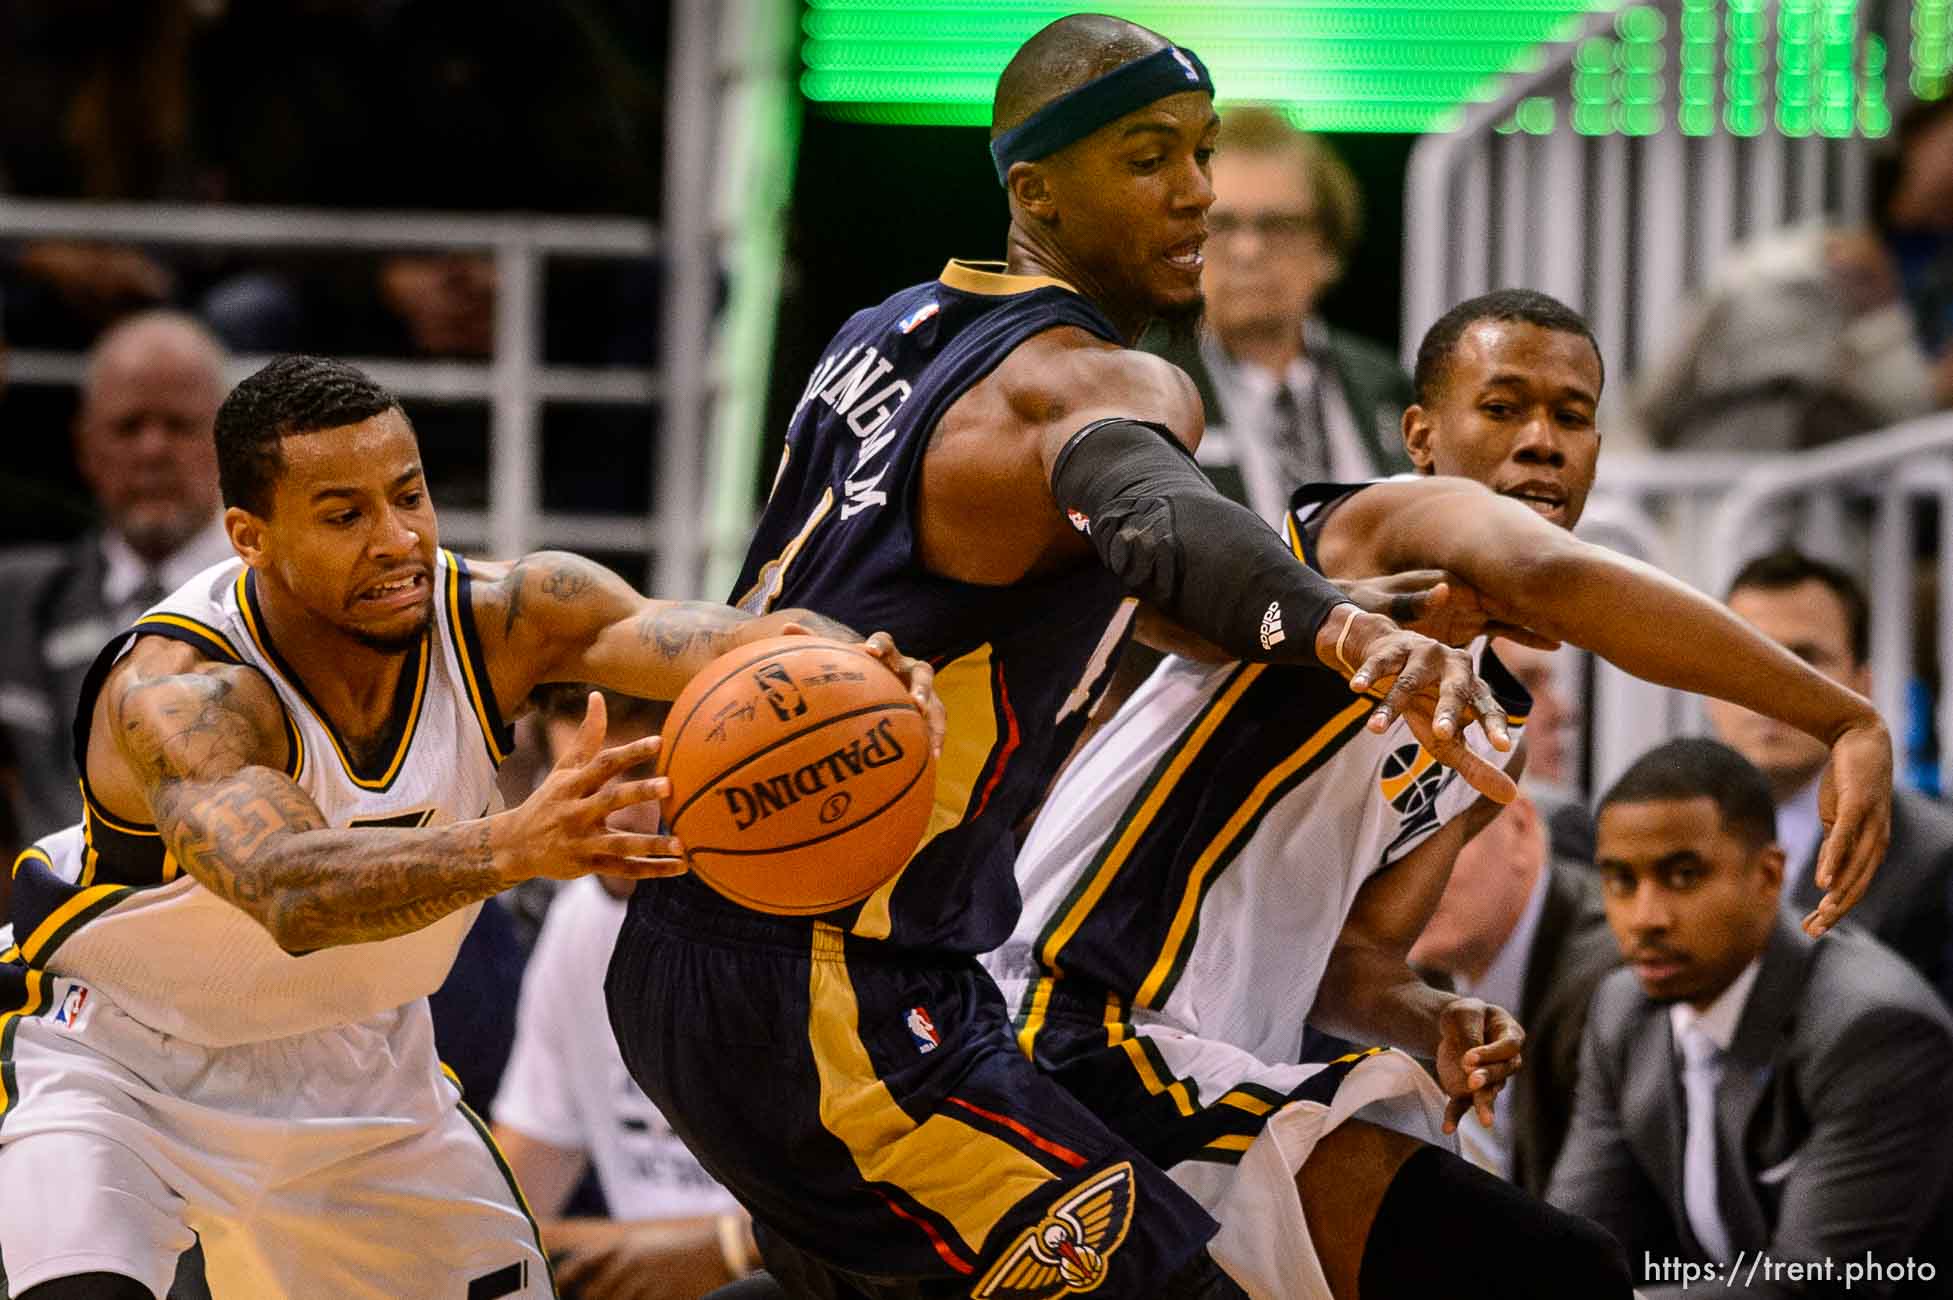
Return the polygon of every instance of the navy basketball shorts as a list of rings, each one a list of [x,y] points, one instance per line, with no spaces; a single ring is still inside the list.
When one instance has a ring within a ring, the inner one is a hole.
[[[1151,1296],[1182,1268],[1206,1264],[1202,1248],[1218,1226],[1199,1204],[1022,1054],[1012,1040],[1007,1009],[991,979],[973,959],[888,953],[828,925],[731,910],[695,882],[670,880],[637,890],[606,980],[610,1019],[632,1075],[703,1164],[773,1233],[792,1247],[861,1280],[902,1284],[901,1295],[1054,1298],[1090,1289],[1110,1297]]]

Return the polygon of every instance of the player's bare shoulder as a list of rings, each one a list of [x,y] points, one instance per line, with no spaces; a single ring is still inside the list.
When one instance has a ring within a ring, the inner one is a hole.
[[[1088,546],[1066,522],[1049,489],[1051,468],[1064,444],[1085,425],[1111,417],[1163,423],[1189,447],[1196,446],[1204,424],[1198,392],[1183,371],[1164,360],[1108,342],[1082,328],[1063,326],[1040,332],[1017,346],[990,374],[966,391],[937,422],[925,460],[919,534],[925,563],[933,571],[967,581],[999,585],[1088,556]]]
[[[161,791],[177,782],[217,780],[254,764],[283,769],[289,758],[289,739],[282,702],[262,672],[250,665],[214,660],[188,644],[160,637],[142,637],[110,670],[94,702],[86,758],[90,790],[108,810],[141,821],[153,821],[163,811],[155,807]]]

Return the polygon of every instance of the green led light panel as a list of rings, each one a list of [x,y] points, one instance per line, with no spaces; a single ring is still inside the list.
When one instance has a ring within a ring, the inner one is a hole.
[[[1282,103],[1299,125],[1315,130],[1417,132],[1448,129],[1456,123],[1461,106],[1495,98],[1505,74],[1538,68],[1542,45],[1568,38],[1589,10],[1616,8],[1620,0],[1325,0],[1314,3],[1219,3],[1208,0],[1065,4],[1005,0],[926,3],[921,0],[809,0],[804,18],[802,91],[829,115],[879,123],[987,125],[990,94],[1006,59],[1025,38],[1066,13],[1107,11],[1158,30],[1198,51],[1211,70],[1222,99]],[[1532,109],[1527,119],[1536,130],[1541,109]]]
[[[1888,85],[1892,75],[1919,97],[1934,98],[1953,90],[1953,0],[1911,0],[1910,44],[1892,53],[1867,24],[1873,0],[1682,0],[1678,10],[1612,0],[1237,0],[1164,0],[1070,4],[1007,0],[805,0],[802,92],[829,116],[882,124],[987,125],[989,99],[1004,62],[1025,38],[1064,14],[1089,10],[1114,13],[1156,29],[1201,52],[1224,100],[1279,103],[1304,128],[1328,131],[1431,132],[1455,128],[1467,105],[1496,99],[1508,76],[1545,67],[1548,46],[1577,37],[1589,12],[1614,11],[1611,32],[1581,42],[1569,83],[1521,102],[1500,129],[1509,132],[1649,135],[1673,128],[1685,135],[1885,135],[1891,128]],[[1906,55],[1904,66],[1887,71],[1890,54]]]

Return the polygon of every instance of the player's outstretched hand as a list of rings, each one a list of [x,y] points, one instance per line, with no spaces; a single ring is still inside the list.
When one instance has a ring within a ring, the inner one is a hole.
[[[1337,644],[1345,648],[1324,661],[1350,672],[1349,685],[1358,693],[1380,693],[1383,697],[1367,723],[1372,732],[1381,733],[1400,715],[1431,757],[1460,774],[1473,788],[1501,805],[1513,801],[1518,787],[1508,775],[1471,750],[1464,737],[1465,728],[1476,720],[1495,749],[1509,751],[1513,743],[1505,713],[1489,686],[1477,675],[1470,654],[1364,613],[1350,615],[1354,637],[1338,634]]]
[[[1451,646],[1465,646],[1481,635],[1496,636],[1544,650],[1559,649],[1559,641],[1505,620],[1490,600],[1475,588],[1442,569],[1419,569],[1378,577],[1333,580],[1334,584],[1364,612],[1384,616],[1401,626]]]
[[[1859,901],[1885,856],[1890,836],[1893,761],[1890,735],[1876,716],[1849,729],[1834,744],[1819,789],[1819,816],[1825,831],[1816,866],[1816,884],[1827,892],[1802,923],[1807,933],[1817,937],[1830,929]]]
[[[567,879],[598,872],[632,879],[676,875],[688,870],[681,843],[673,836],[611,830],[605,819],[626,807],[670,797],[670,781],[663,777],[622,779],[656,758],[661,739],[655,735],[605,749],[607,718],[602,696],[592,691],[583,723],[546,778],[521,805],[499,819],[505,833],[496,848],[509,854],[526,875]]]
[[[1440,1038],[1436,1059],[1439,1084],[1450,1099],[1445,1112],[1444,1131],[1451,1134],[1467,1114],[1475,1110],[1480,1123],[1489,1130],[1494,1122],[1494,1101],[1500,1089],[1521,1067],[1525,1033],[1514,1017],[1503,1008],[1469,997],[1456,997],[1440,1011]]]
[[[896,647],[892,637],[886,631],[877,631],[869,636],[863,644],[863,648],[890,668],[907,685],[911,697],[922,712],[929,728],[933,751],[939,758],[946,733],[946,711],[933,686],[933,668],[926,662],[903,655]]]

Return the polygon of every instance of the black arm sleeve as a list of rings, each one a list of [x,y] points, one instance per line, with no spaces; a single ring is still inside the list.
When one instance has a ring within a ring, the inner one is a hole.
[[[1183,447],[1162,425],[1110,418],[1086,426],[1071,438],[1056,459],[1051,481],[1058,503],[1090,538],[1106,566],[1119,576],[1129,591],[1233,655],[1252,661],[1318,664],[1314,638],[1323,621],[1346,597],[1323,577],[1297,560],[1277,534],[1252,512],[1220,495]]]

